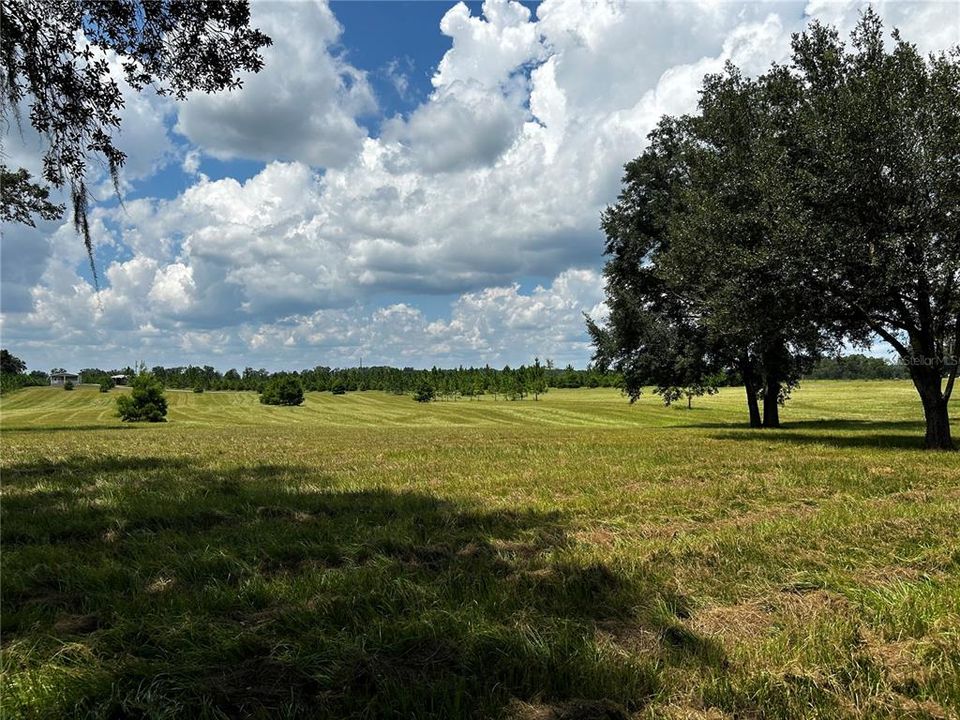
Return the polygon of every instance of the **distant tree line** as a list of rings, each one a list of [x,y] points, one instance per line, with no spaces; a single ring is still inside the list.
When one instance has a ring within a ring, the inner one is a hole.
[[[383,366],[336,368],[321,366],[299,371],[283,371],[275,372],[247,367],[241,371],[233,368],[222,372],[211,366],[152,367],[149,373],[166,388],[214,391],[226,390],[262,392],[272,380],[285,377],[297,378],[304,391],[340,394],[355,391],[377,390],[398,394],[411,394],[424,385],[432,387],[436,399],[471,398],[483,395],[492,395],[496,398],[511,399],[537,398],[551,388],[621,387],[622,379],[619,373],[594,368],[576,369],[570,365],[557,369],[550,360],[542,363],[536,358],[533,363],[514,368],[470,367],[418,369]],[[133,378],[137,372],[130,367],[121,369],[84,368],[80,372],[83,383],[107,383],[112,375],[123,374]]]
[[[1,349],[0,354],[0,393],[5,393],[28,386],[40,386],[49,385],[49,375],[43,371],[35,370],[28,372],[26,363],[18,357],[13,355],[7,349]]]
[[[378,390],[400,394],[415,394],[423,388],[431,388],[423,394],[430,399],[468,398],[486,394],[506,398],[536,397],[551,388],[623,388],[623,378],[619,373],[603,371],[595,367],[575,369],[570,365],[557,369],[549,359],[542,365],[536,358],[533,365],[495,369],[488,366],[448,369],[433,368],[429,370],[376,366],[360,368],[333,368],[318,366],[309,370],[271,373],[265,369],[246,368],[241,372],[233,368],[223,373],[211,366],[152,367],[149,374],[164,387],[175,389],[210,390],[263,391],[272,379],[287,377],[297,378],[305,391],[330,391],[338,394],[360,390]],[[859,354],[820,358],[804,377],[811,379],[842,379],[855,380],[910,379],[909,369],[903,363]],[[0,352],[0,386],[3,392],[24,387],[49,385],[49,373],[41,370],[27,371],[27,363],[3,348]],[[712,377],[702,386],[675,387],[669,392],[673,401],[711,393],[717,387],[743,385],[743,379],[734,372]],[[103,392],[114,386],[112,376],[125,375],[132,380],[140,374],[135,367],[115,369],[84,368],[79,372],[82,384],[98,384]]]
[[[844,356],[820,358],[806,376],[811,379],[826,380],[876,380],[899,379],[910,380],[909,368],[902,363],[888,360],[884,358],[867,356],[862,354],[853,354]]]

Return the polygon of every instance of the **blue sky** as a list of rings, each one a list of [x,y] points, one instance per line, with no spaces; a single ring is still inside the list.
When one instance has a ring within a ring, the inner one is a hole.
[[[861,7],[856,3],[594,2],[547,0],[543,4],[420,2],[253,2],[253,21],[275,39],[260,75],[245,77],[243,90],[214,96],[196,95],[181,103],[126,89],[120,145],[127,153],[122,206],[95,167],[89,180],[99,200],[92,214],[101,291],[95,292],[80,242],[66,221],[4,227],[0,291],[3,344],[34,368],[180,364],[276,368],[383,363],[418,366],[526,362],[537,356],[583,367],[591,356],[581,314],[604,317],[599,214],[617,195],[622,165],[640,152],[660,115],[693,111],[701,78],[731,60],[752,74],[787,56],[790,35],[815,16],[849,32]],[[960,38],[952,3],[886,3],[878,6],[885,19],[926,50],[942,49]],[[28,133],[6,137],[7,163],[38,171],[43,143]]]

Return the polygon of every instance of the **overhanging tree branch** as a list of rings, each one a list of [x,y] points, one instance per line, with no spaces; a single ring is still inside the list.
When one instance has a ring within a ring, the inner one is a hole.
[[[103,159],[119,197],[119,174],[126,157],[113,140],[119,127],[123,96],[106,57],[111,51],[119,54],[124,80],[136,91],[153,84],[159,93],[184,98],[189,91],[215,92],[240,87],[240,71],[258,72],[264,64],[260,51],[271,43],[270,38],[250,26],[249,4],[244,0],[225,2],[152,2],[148,0],[1,0],[0,12],[3,40],[0,55],[0,115],[18,117],[22,103],[28,106],[31,125],[48,142],[43,158],[43,179],[55,188],[69,191],[76,230],[82,238],[96,282],[97,278],[88,215],[87,170],[94,157]],[[37,193],[21,182],[4,191],[4,208],[30,205]],[[87,41],[77,43],[78,34]]]

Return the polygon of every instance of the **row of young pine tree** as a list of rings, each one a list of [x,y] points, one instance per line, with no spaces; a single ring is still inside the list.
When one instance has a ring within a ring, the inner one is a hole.
[[[489,366],[447,369],[433,368],[429,370],[383,366],[344,368],[317,367],[300,371],[270,373],[267,369],[246,368],[242,372],[232,368],[222,373],[211,366],[154,367],[149,371],[164,387],[174,389],[253,391],[261,393],[271,380],[283,377],[297,377],[303,390],[339,393],[358,391],[376,390],[400,394],[414,393],[425,385],[433,388],[436,399],[469,398],[485,395],[509,399],[536,398],[550,388],[621,387],[621,376],[614,372],[604,372],[594,368],[576,369],[569,365],[564,368],[556,368],[552,362],[535,359],[532,364],[496,369]],[[80,371],[82,383],[109,383],[111,376],[119,374],[134,375],[134,369],[106,370],[88,368]]]

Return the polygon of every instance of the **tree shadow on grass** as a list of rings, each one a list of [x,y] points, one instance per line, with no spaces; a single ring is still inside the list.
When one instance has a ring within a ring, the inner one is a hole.
[[[778,430],[797,429],[810,429],[868,431],[883,430],[887,431],[904,430],[915,430],[922,433],[925,425],[920,421],[914,420],[890,421],[870,421],[855,419],[846,419],[832,418],[826,419],[787,421],[783,422]],[[751,428],[747,422],[710,422],[676,426],[703,429],[750,429],[761,433],[771,431],[765,428]]]
[[[14,683],[6,701],[24,716],[307,717],[490,717],[502,714],[513,699],[553,706],[556,717],[625,716],[657,692],[665,667],[704,665],[721,672],[727,665],[721,648],[683,625],[690,604],[655,567],[629,571],[579,558],[559,513],[496,511],[417,493],[382,489],[345,492],[311,468],[264,465],[226,469],[158,459],[124,460],[73,458],[62,463],[12,466],[6,470],[3,512],[4,578],[2,600],[5,653],[13,667],[39,672],[44,682]],[[631,635],[656,638],[653,647],[639,655],[617,641]]]
[[[712,439],[744,441],[782,442],[806,445],[820,445],[841,448],[873,448],[895,450],[924,450],[924,439],[922,433],[920,436],[870,433],[837,436],[825,434],[816,434],[792,432],[784,428],[779,430],[766,430],[759,434],[753,431],[731,431],[712,435]]]
[[[711,439],[766,442],[781,442],[811,445],[824,445],[842,448],[872,448],[920,450],[924,448],[924,423],[917,421],[868,421],[848,419],[825,419],[783,422],[779,429],[751,428],[746,424],[711,423],[687,426],[720,431],[710,435]]]
[[[178,458],[146,457],[131,457],[101,456],[97,457],[76,456],[65,459],[51,460],[40,460],[33,462],[16,464],[3,468],[4,481],[16,483],[21,479],[33,480],[39,477],[54,476],[61,480],[66,476],[80,476],[88,478],[104,472],[113,474],[126,473],[134,471],[163,469],[168,470],[187,467],[188,462]]]

